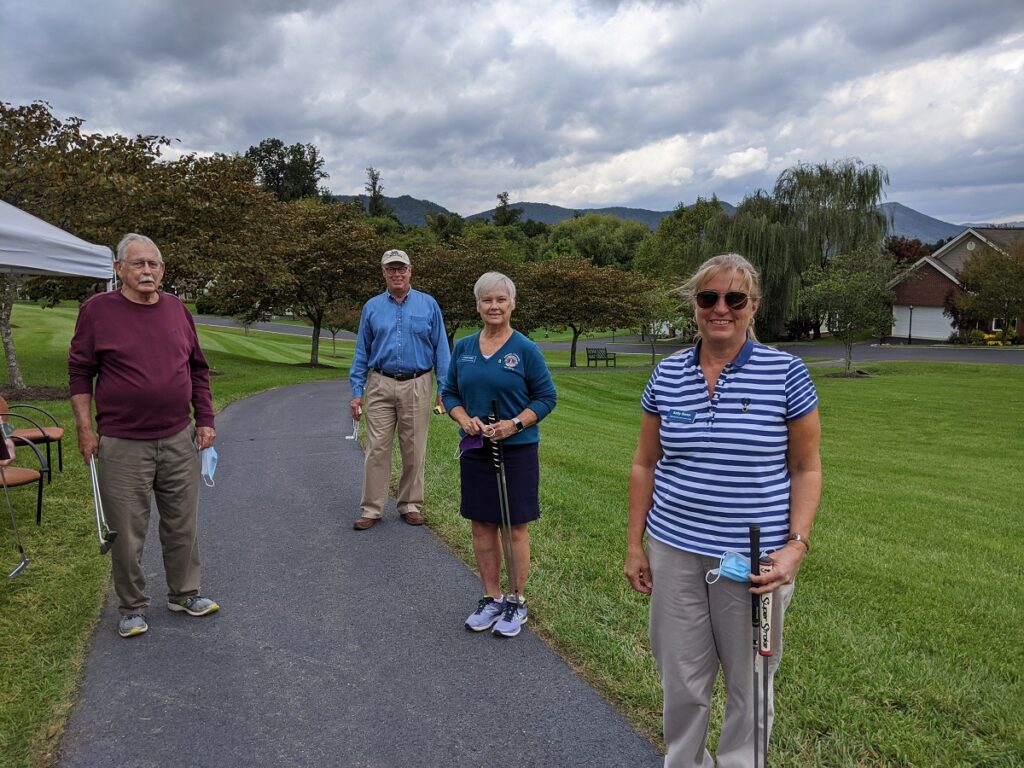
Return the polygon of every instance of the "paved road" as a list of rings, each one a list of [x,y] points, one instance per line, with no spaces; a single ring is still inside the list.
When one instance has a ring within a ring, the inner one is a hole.
[[[367,532],[354,532],[363,456],[357,444],[341,439],[352,427],[340,404],[349,400],[346,384],[322,381],[267,393],[230,405],[218,418],[219,463],[214,490],[204,488],[200,510],[205,592],[222,603],[221,613],[199,619],[167,611],[154,515],[144,562],[153,602],[147,635],[125,640],[115,634],[116,612],[109,597],[87,658],[80,697],[67,726],[57,765],[63,768],[146,767],[355,766],[381,768],[472,766],[617,766],[635,768],[661,765],[659,753],[528,629],[511,641],[466,632],[461,625],[480,589],[476,577],[427,529],[401,524],[392,504],[383,522]]]
[[[1024,347],[991,348],[920,344],[908,345],[904,344],[880,345],[870,342],[861,342],[854,346],[853,362],[858,363],[885,361],[911,361],[985,363],[1024,365]],[[802,358],[845,360],[845,349],[841,343],[803,343],[791,344],[781,343],[776,346]],[[585,366],[584,347],[589,346],[604,346],[615,352],[650,354],[650,345],[639,341],[638,337],[620,337],[614,342],[604,338],[578,342],[578,355]],[[308,327],[277,323],[257,323],[252,328],[273,332],[309,336],[312,330]],[[201,315],[195,317],[196,323],[224,327],[240,327],[233,318]],[[571,346],[569,342],[547,342],[539,340],[539,346],[544,349],[568,351]],[[677,342],[656,344],[659,353],[667,354],[682,348]],[[354,334],[342,331],[338,335],[339,339],[354,340]],[[330,338],[330,334],[322,330],[320,338]]]

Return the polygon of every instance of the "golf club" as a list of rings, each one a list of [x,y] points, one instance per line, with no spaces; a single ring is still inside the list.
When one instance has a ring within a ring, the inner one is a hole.
[[[91,455],[89,463],[93,491],[100,552],[101,556],[107,553],[118,535],[116,531],[109,528],[104,514],[96,466],[96,457]]]
[[[751,593],[753,641],[753,721],[755,726],[754,731],[754,768],[760,768],[761,763],[759,757],[759,733],[758,726],[760,710],[759,701],[758,670],[758,663],[760,643],[760,596]],[[752,523],[749,528],[750,570],[752,575],[760,575],[760,529],[758,525]]]
[[[762,706],[762,723],[761,728],[763,765],[767,768],[768,742],[769,738],[768,729],[769,707],[769,658],[773,655],[772,634],[772,623],[773,593],[760,594],[760,635],[758,651],[761,658]],[[773,561],[766,557],[761,560],[762,572],[770,570]]]
[[[8,578],[13,579],[26,569],[30,562],[25,553],[17,526],[16,519],[7,484],[3,466],[0,466],[0,478],[9,510],[17,548],[21,558],[19,564],[8,574]],[[8,461],[14,458],[9,448],[6,437],[6,430],[0,434],[0,460]]]
[[[503,450],[500,441],[492,441],[492,454],[497,477],[502,533],[502,543],[506,564],[506,570],[510,586],[517,604],[521,604],[521,598],[518,587],[517,573],[512,542],[512,531]],[[492,403],[492,412],[489,416],[489,424],[493,426],[499,419],[496,399]]]
[[[359,431],[359,419],[362,413],[362,408],[359,408],[358,414],[360,416],[353,420],[353,427],[352,434],[345,437],[346,440],[354,440],[358,439]]]

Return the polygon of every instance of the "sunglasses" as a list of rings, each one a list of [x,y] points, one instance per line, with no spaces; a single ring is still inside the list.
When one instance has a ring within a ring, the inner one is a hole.
[[[696,304],[703,309],[711,309],[717,305],[721,293],[713,290],[704,290],[696,293],[695,298]],[[738,291],[729,291],[724,293],[725,302],[728,308],[735,310],[743,309],[747,304],[749,298],[748,294]]]

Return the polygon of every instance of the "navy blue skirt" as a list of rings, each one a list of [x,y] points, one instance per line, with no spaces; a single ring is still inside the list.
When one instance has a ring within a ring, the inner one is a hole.
[[[461,483],[461,505],[460,512],[463,517],[473,521],[501,524],[497,476],[490,442],[485,441],[484,447],[463,452],[460,461]],[[502,445],[509,502],[511,524],[517,525],[528,523],[540,517],[538,443],[520,445]]]

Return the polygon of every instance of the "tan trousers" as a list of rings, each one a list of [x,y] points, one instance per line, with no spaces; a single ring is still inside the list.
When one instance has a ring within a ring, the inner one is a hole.
[[[753,764],[755,724],[753,710],[754,662],[750,587],[723,577],[710,586],[705,580],[706,573],[720,565],[718,559],[685,552],[649,538],[648,551],[654,585],[650,607],[650,641],[663,686],[663,724],[666,749],[664,768],[748,768]],[[773,632],[776,648],[769,662],[769,698],[768,733],[774,717],[773,678],[781,659],[783,618],[793,593],[793,584],[776,590],[773,605]],[[726,688],[725,714],[715,760],[706,750],[712,692],[719,665],[724,673]],[[762,664],[759,657],[756,668],[760,676]],[[760,696],[762,690],[760,677],[757,683]]]
[[[98,470],[101,496],[108,525],[119,533],[111,549],[113,580],[121,614],[144,613],[150,604],[142,561],[143,552],[154,494],[160,520],[159,531],[169,598],[199,594],[200,566],[197,539],[197,523],[200,476],[200,458],[195,443],[195,430],[191,426],[179,433],[159,440],[134,440],[111,437],[100,437]]]
[[[366,421],[367,441],[361,503],[361,516],[378,519],[382,516],[389,494],[392,463],[392,448],[395,431],[397,427],[402,465],[397,497],[398,513],[422,512],[424,489],[424,465],[431,410],[434,399],[433,375],[427,374],[408,381],[397,381],[370,370],[364,392],[363,415]]]

